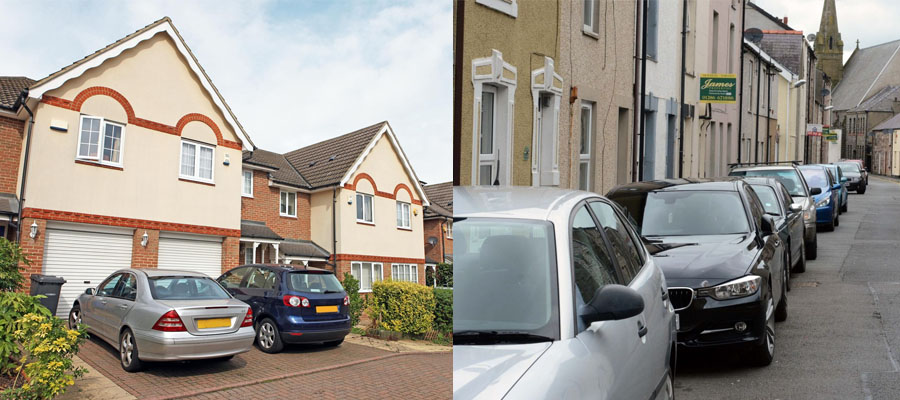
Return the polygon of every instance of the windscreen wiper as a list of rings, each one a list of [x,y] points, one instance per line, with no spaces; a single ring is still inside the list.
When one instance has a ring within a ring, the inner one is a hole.
[[[529,343],[545,342],[554,340],[553,338],[528,332],[520,331],[491,331],[469,330],[467,331],[455,331],[453,334],[455,343]]]

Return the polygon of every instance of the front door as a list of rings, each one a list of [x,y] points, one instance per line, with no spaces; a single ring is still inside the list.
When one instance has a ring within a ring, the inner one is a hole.
[[[537,186],[559,186],[559,177],[557,165],[557,144],[556,131],[557,100],[557,96],[550,94],[540,94],[536,111],[536,124],[537,128],[536,132],[535,159],[537,163],[537,178],[535,182]]]

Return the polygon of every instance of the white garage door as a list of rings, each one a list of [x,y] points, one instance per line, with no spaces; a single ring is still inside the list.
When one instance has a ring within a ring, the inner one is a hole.
[[[162,234],[159,240],[158,269],[170,269],[183,270],[203,273],[214,279],[218,278],[222,272],[222,245],[221,238],[205,238],[167,237]]]
[[[132,243],[132,235],[56,229],[47,228],[43,270],[44,275],[61,276],[67,281],[62,287],[57,312],[58,316],[66,316],[77,297],[88,288],[96,288],[104,279],[117,270],[131,267]]]

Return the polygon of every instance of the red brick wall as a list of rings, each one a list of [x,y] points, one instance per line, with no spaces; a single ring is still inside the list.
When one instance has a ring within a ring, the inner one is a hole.
[[[6,117],[0,116],[0,192],[7,193],[12,193],[18,195],[17,190],[17,181],[19,173],[19,169],[21,153],[23,143],[24,121],[21,121]]]
[[[152,230],[136,229],[133,235],[132,268],[158,268],[158,262],[159,230]],[[148,235],[147,247],[141,245],[145,231]]]
[[[22,225],[25,228],[21,230],[20,237],[20,245],[29,263],[28,265],[21,263],[19,266],[20,270],[25,278],[24,292],[30,292],[30,274],[42,274],[44,250],[44,244],[46,221],[41,219],[23,218]],[[30,225],[35,221],[38,226],[38,233],[34,239],[29,237],[30,229]]]
[[[297,217],[280,217],[280,189],[268,186],[268,172],[253,170],[253,198],[242,197],[241,218],[245,220],[250,220],[263,222],[276,233],[284,238],[309,240],[311,236],[310,229],[310,194],[297,193]]]
[[[349,260],[341,260],[336,262],[337,266],[337,277],[342,280],[345,273],[351,273],[351,262],[378,262],[382,263],[383,280],[389,280],[392,276],[391,262],[379,261],[367,259],[363,257],[359,259]],[[417,268],[418,284],[425,285],[424,264],[422,263],[417,263]]]
[[[453,248],[452,246],[453,240],[447,237],[446,231],[442,233],[443,227],[442,220],[436,219],[432,219],[424,221],[424,245],[426,258],[439,262],[443,262],[445,254],[452,256]],[[429,244],[427,240],[431,237],[434,237],[438,239],[437,244],[433,245]]]
[[[234,237],[227,237],[223,240],[222,257],[222,271],[223,273],[241,264],[239,253],[240,248],[239,239]]]

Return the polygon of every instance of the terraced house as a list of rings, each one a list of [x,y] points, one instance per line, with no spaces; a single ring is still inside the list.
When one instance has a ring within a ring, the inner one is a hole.
[[[350,133],[283,154],[258,149],[243,153],[240,263],[263,262],[286,262],[334,269],[339,277],[348,272],[360,280],[361,292],[370,291],[374,281],[388,279],[425,283],[425,250],[422,244],[424,207],[428,206],[427,196],[389,124],[382,122]]]
[[[65,277],[58,313],[65,316],[75,297],[117,269],[131,267],[193,270],[214,276],[238,264],[242,170],[242,150],[252,149],[253,144],[172,23],[166,17],[42,79],[3,78],[2,143],[1,210],[6,228],[18,226],[17,236],[31,262],[25,271]]]

